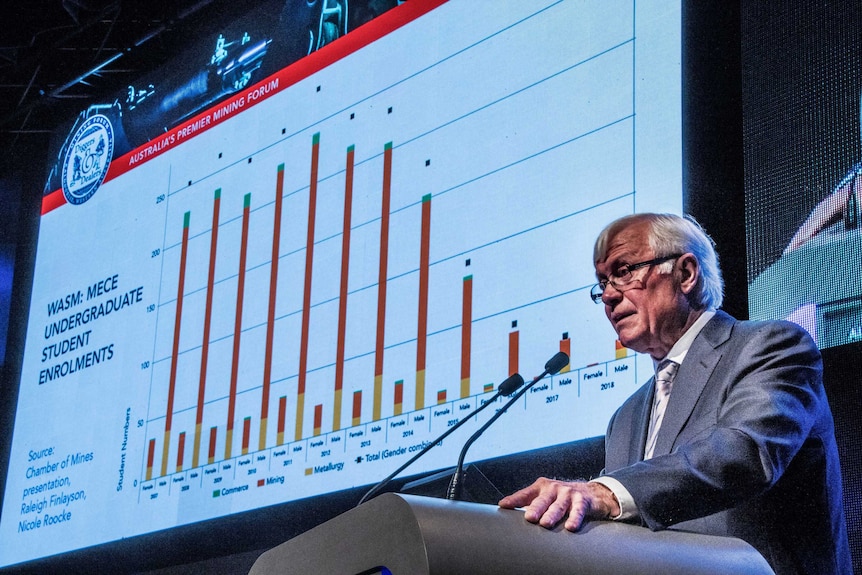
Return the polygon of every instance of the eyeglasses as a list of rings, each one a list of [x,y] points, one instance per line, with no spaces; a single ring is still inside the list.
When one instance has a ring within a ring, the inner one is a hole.
[[[679,258],[682,254],[673,254],[634,264],[629,264],[623,265],[613,271],[608,279],[600,281],[592,287],[590,294],[591,299],[597,304],[602,303],[602,296],[609,282],[617,291],[624,291],[624,288],[629,285],[634,281],[633,272],[639,269],[659,264]]]

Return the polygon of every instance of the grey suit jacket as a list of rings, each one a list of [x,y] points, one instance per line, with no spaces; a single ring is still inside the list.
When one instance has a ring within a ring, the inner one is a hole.
[[[851,573],[851,562],[842,505],[842,486],[832,416],[822,384],[822,364],[816,345],[802,328],[788,322],[740,322],[720,310],[698,335],[678,371],[652,459],[642,461],[653,391],[652,379],[628,399],[611,419],[606,436],[605,474],[617,479],[630,491],[638,507],[641,521],[653,530],[670,527],[709,534],[736,536],[750,543],[767,559],[777,574],[806,573],[821,575]]]

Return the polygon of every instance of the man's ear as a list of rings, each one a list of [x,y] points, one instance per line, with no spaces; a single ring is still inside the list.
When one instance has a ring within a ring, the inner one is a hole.
[[[679,276],[679,283],[681,292],[687,295],[691,295],[694,291],[700,280],[700,269],[698,261],[692,253],[687,253],[678,258],[676,265]]]

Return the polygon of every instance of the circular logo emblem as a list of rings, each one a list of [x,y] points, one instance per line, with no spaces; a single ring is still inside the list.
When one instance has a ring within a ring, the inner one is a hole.
[[[98,114],[90,117],[80,126],[71,141],[65,155],[62,176],[62,187],[65,198],[71,204],[82,204],[92,197],[105,178],[113,154],[113,129],[108,117]]]

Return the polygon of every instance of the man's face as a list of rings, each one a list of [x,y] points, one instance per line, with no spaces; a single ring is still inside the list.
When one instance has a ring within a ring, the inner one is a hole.
[[[622,293],[609,282],[602,297],[606,314],[623,345],[640,353],[648,353],[656,359],[663,358],[682,333],[681,328],[685,323],[686,307],[685,299],[676,286],[673,274],[658,274],[652,265],[632,272],[634,280],[631,284],[624,286]],[[611,237],[605,260],[597,262],[595,267],[597,278],[601,281],[613,276],[614,272],[626,264],[631,265],[654,259],[656,255],[648,244],[648,223],[637,222]]]

